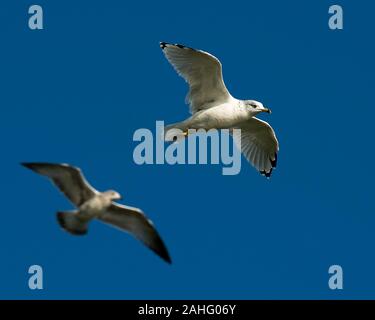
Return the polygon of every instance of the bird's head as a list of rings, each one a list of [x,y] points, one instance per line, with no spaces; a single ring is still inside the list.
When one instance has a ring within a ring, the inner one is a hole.
[[[122,198],[122,197],[117,191],[111,190],[109,190],[103,193],[103,194],[111,200],[121,200]]]
[[[261,112],[265,112],[271,114],[271,110],[265,107],[264,107],[262,103],[254,100],[246,100],[245,99],[244,104],[248,111],[254,115],[259,113]]]

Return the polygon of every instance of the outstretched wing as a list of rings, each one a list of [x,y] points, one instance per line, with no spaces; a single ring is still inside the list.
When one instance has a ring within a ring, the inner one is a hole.
[[[279,145],[274,131],[268,123],[257,118],[254,117],[245,122],[239,127],[241,130],[241,136],[233,135],[234,141],[238,146],[241,141],[241,150],[247,160],[263,175],[270,177],[273,169],[277,164],[277,153],[279,150]]]
[[[224,83],[222,75],[222,67],[220,62],[217,58],[210,54],[200,50],[196,50],[182,45],[176,44],[175,45],[163,42],[161,42],[160,46],[164,53],[167,59],[172,65],[179,75],[180,75],[188,82],[190,89],[185,101],[190,104],[190,111],[194,113],[200,110],[207,108],[207,104],[214,104],[214,102],[225,102],[231,97]]]
[[[74,205],[78,207],[98,193],[86,180],[83,175],[80,169],[66,164],[38,163],[22,163],[22,165],[38,173],[51,179],[52,181],[64,194]]]
[[[171,260],[169,254],[165,245],[158,233],[153,224],[140,209],[113,203],[99,219],[104,222],[119,228],[129,233],[142,242],[167,262],[171,264]]]

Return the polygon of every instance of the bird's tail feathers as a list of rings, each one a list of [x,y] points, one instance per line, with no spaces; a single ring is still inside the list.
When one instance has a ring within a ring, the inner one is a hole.
[[[175,123],[169,125],[164,128],[164,140],[167,141],[178,141],[186,137],[186,133],[188,129],[188,127],[184,121],[182,122]]]
[[[75,211],[70,211],[68,212],[58,212],[57,214],[57,218],[58,222],[63,229],[70,233],[74,235],[83,235],[87,234],[88,230],[88,222],[84,221],[83,221],[77,216],[77,212]]]

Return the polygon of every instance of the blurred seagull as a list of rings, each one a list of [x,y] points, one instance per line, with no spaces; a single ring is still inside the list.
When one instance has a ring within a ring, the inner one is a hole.
[[[40,174],[49,178],[77,208],[77,210],[66,212],[57,212],[57,219],[62,228],[74,235],[83,235],[87,233],[89,222],[94,219],[98,219],[103,222],[114,226],[128,232],[147,246],[167,262],[172,263],[169,254],[161,238],[151,222],[140,209],[123,205],[113,202],[113,200],[120,200],[121,196],[118,192],[111,190],[103,192],[99,192],[92,187],[85,179],[80,169],[66,164],[34,163],[22,163],[22,165]]]
[[[234,140],[246,158],[259,172],[267,177],[271,177],[272,169],[276,167],[279,145],[273,129],[268,123],[255,117],[255,115],[261,112],[271,113],[270,109],[264,107],[262,103],[254,100],[238,100],[231,96],[226,87],[223,80],[221,63],[216,57],[206,52],[181,45],[161,42],[160,46],[167,59],[178,73],[188,82],[190,89],[185,101],[190,104],[191,117],[181,122],[170,125],[165,128],[166,140],[181,138],[175,129],[183,130],[182,136],[187,136],[189,129],[241,129],[241,136],[233,135]]]

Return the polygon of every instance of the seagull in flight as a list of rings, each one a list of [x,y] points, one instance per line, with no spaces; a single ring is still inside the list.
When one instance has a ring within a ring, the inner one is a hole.
[[[131,234],[167,262],[172,263],[166,247],[151,221],[145,215],[140,209],[123,205],[113,202],[115,200],[120,200],[122,196],[117,192],[112,190],[100,192],[95,189],[87,182],[80,169],[66,164],[38,163],[22,163],[22,165],[31,170],[50,179],[53,183],[72,203],[77,209],[72,211],[58,212],[57,217],[58,222],[63,229],[74,235],[85,235],[88,231],[88,225],[91,220],[96,219],[116,227]]]
[[[271,110],[263,106],[261,102],[253,100],[239,100],[231,96],[224,83],[222,73],[222,66],[219,60],[209,53],[182,45],[160,42],[160,47],[167,59],[177,72],[181,76],[186,80],[189,86],[189,90],[186,101],[190,106],[191,117],[183,121],[165,127],[165,140],[176,140],[188,136],[188,129],[203,129],[207,130],[214,129],[241,129],[241,136],[233,134],[234,141],[240,148],[246,159],[263,175],[269,178],[277,163],[277,154],[279,150],[279,145],[273,128],[266,122],[255,117],[258,113],[265,112],[270,114]]]

